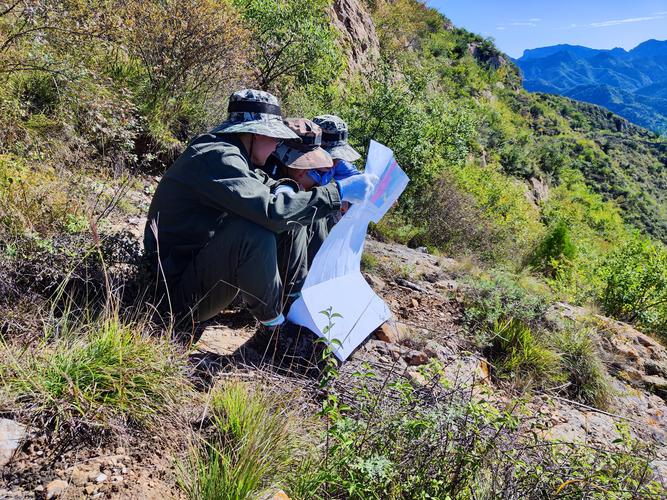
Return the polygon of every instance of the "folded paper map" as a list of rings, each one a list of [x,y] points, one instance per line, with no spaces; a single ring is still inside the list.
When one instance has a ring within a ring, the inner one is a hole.
[[[338,340],[334,345],[334,354],[343,361],[379,326],[392,316],[385,302],[375,294],[361,274],[360,264],[368,223],[379,221],[398,198],[410,180],[396,162],[390,149],[371,140],[365,171],[377,175],[379,179],[370,197],[364,203],[354,204],[333,228],[314,259],[302,290],[302,295],[290,308],[288,319],[294,323],[307,327],[321,337]],[[323,333],[330,321],[327,315],[321,312],[329,309],[341,315],[333,320],[334,325],[327,333]]]

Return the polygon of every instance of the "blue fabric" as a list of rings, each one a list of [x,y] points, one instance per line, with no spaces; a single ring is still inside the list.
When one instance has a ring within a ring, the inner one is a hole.
[[[311,170],[307,171],[307,175],[314,180],[316,184],[322,186],[327,184],[334,179],[334,169],[332,168],[325,172],[321,172],[316,170]]]
[[[327,184],[333,180],[337,181],[342,180],[361,173],[354,165],[343,160],[339,160],[334,167],[325,172],[321,172],[317,170],[310,170],[306,173],[319,185],[322,186]]]
[[[365,173],[360,175],[354,175],[347,178],[335,181],[339,191],[342,200],[352,203],[359,203],[364,201],[371,193],[377,181],[379,180],[377,176],[372,174]]]
[[[340,180],[345,179],[354,175],[362,174],[354,165],[343,160],[339,160],[333,169],[334,173],[333,178],[336,180]]]
[[[267,321],[261,321],[262,324],[269,327],[282,325],[285,321],[285,318],[282,313],[280,315],[275,318],[271,320]]]

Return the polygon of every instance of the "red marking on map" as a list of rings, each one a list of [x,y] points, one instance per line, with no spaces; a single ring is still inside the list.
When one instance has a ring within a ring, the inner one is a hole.
[[[393,190],[391,188],[394,183],[398,181],[398,179],[394,174],[394,173],[398,167],[396,160],[392,158],[390,165],[385,169],[377,185],[375,190],[370,199],[375,205],[381,208],[389,195]]]

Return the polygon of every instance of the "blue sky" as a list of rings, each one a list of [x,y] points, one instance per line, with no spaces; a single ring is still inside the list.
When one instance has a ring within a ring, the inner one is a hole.
[[[494,38],[498,47],[513,57],[520,57],[525,49],[565,43],[601,49],[619,47],[630,49],[645,40],[653,38],[667,40],[667,0],[632,0],[628,1],[612,0],[562,0],[545,2],[536,0],[530,2],[513,0],[428,0],[426,4],[437,9],[453,21],[455,25],[484,36]]]

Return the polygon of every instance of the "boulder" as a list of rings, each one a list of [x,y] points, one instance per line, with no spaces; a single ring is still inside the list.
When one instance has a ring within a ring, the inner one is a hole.
[[[46,496],[47,500],[50,499],[59,497],[68,487],[69,485],[66,481],[60,480],[52,480],[46,487]]]
[[[489,379],[489,367],[488,363],[485,359],[474,356],[463,356],[449,363],[444,366],[444,372],[445,378],[451,382],[456,386],[460,385],[476,384],[481,382],[488,383]]]
[[[610,373],[620,379],[628,382],[635,387],[660,396],[667,401],[667,349],[656,340],[649,336],[639,331],[630,325],[601,315],[595,315],[583,308],[564,303],[558,303],[551,307],[547,314],[548,319],[558,321],[559,318],[565,318],[583,325],[593,325],[598,333],[598,345],[602,359],[610,369]]]
[[[290,500],[290,497],[282,490],[279,490],[275,491],[271,491],[267,493],[260,497],[260,500]]]
[[[655,475],[655,479],[665,487],[667,488],[667,460],[656,460],[652,462],[651,461],[650,465]]]
[[[419,387],[427,385],[429,381],[417,370],[411,370],[407,372],[407,377],[408,379],[414,387]]]
[[[417,366],[422,365],[428,363],[429,359],[428,355],[424,351],[412,350],[407,353],[404,357],[409,366]]]
[[[365,279],[372,289],[376,292],[381,291],[386,287],[385,281],[378,277],[372,274],[364,273],[363,275]]]
[[[387,343],[396,344],[400,342],[404,338],[408,336],[408,328],[404,324],[390,320],[381,325],[375,332],[377,339]]]
[[[4,467],[12,458],[15,452],[22,444],[27,434],[26,427],[12,420],[2,418],[4,419],[0,419],[0,467]]]

